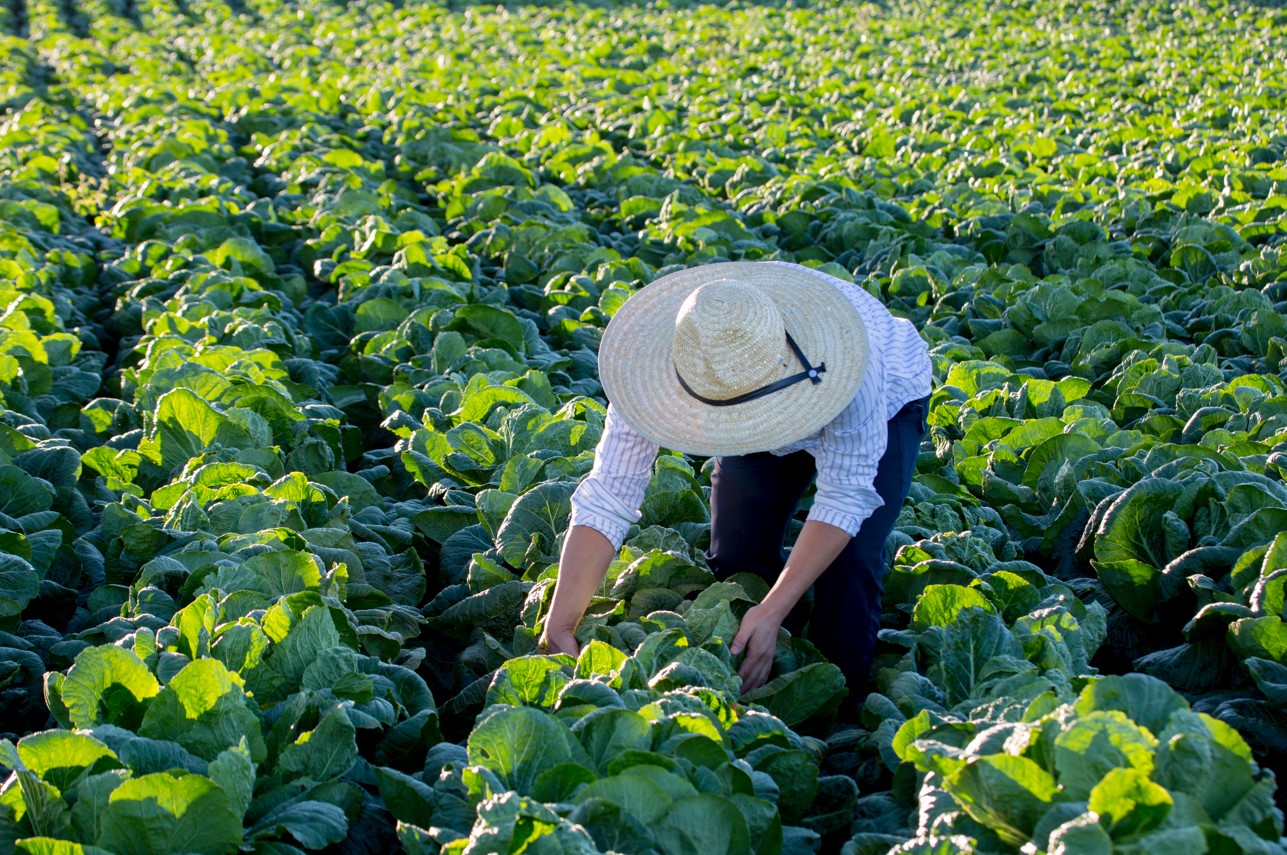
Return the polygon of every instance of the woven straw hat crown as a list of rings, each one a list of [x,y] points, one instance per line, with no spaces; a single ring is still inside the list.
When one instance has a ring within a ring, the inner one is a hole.
[[[703,396],[718,400],[728,399],[754,390],[779,376],[784,364],[785,328],[781,312],[770,298],[757,289],[725,278],[706,284],[693,291],[681,306],[675,322],[672,347],[675,369],[691,389]]]

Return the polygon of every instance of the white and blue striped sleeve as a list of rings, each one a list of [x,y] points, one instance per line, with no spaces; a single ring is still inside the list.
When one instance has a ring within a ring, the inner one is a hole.
[[[629,529],[642,515],[639,509],[651,477],[652,468],[659,446],[638,433],[609,406],[603,432],[596,448],[593,466],[571,497],[572,511],[569,525],[584,525],[599,531],[619,549]]]
[[[887,393],[884,372],[879,366],[871,366],[855,398],[840,415],[823,429],[820,444],[814,452],[817,471],[815,500],[806,518],[830,524],[854,536],[867,518],[885,503],[874,487],[879,462],[887,447]]]

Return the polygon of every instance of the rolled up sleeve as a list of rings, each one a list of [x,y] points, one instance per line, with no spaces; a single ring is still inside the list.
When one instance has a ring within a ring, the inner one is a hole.
[[[596,448],[593,466],[571,497],[572,511],[569,525],[583,525],[599,531],[618,549],[621,545],[629,529],[641,516],[640,507],[651,477],[652,466],[659,447],[638,433],[616,414],[609,404],[603,433]]]
[[[879,463],[887,447],[888,437],[886,391],[882,372],[869,372],[855,399],[837,418],[823,429],[820,442],[814,453],[817,471],[815,500],[806,518],[827,523],[854,536],[868,517],[884,504],[874,485]]]

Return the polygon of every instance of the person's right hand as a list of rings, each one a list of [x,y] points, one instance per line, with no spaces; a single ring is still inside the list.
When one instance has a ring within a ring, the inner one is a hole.
[[[581,652],[574,633],[595,593],[604,580],[607,570],[617,551],[612,542],[600,532],[587,526],[575,525],[569,529],[562,548],[556,581],[540,642],[540,651],[549,654],[563,653],[576,657]]]
[[[550,654],[564,653],[573,657],[579,656],[579,645],[572,632],[564,630],[552,630],[548,625],[540,638],[540,648],[543,653]]]

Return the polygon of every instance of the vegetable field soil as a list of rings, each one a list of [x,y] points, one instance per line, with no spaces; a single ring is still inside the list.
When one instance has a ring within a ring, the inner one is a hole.
[[[311,0],[0,0],[0,772],[0,850],[30,853],[620,853],[1281,853],[1287,726],[1287,12],[1274,3],[947,0],[835,3],[441,5]],[[807,640],[782,635],[769,684],[743,697],[727,643],[765,586],[751,575],[716,584],[701,555],[709,536],[709,461],[662,453],[641,514],[581,626],[579,659],[537,651],[574,484],[589,468],[606,412],[594,354],[606,321],[637,288],[676,268],[721,259],[800,261],[861,284],[921,329],[935,364],[930,430],[889,550],[880,650],[870,686],[848,686]]]

